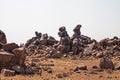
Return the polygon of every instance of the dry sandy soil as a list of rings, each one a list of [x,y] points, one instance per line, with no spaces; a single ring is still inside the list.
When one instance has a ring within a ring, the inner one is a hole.
[[[52,69],[52,73],[48,73],[47,71],[43,70],[42,69],[42,74],[40,75],[36,74],[32,75],[16,75],[12,77],[5,77],[1,75],[0,76],[0,80],[120,80],[120,70],[107,70],[95,69],[91,68],[96,65],[97,67],[99,64],[100,59],[93,59],[95,58],[89,59],[73,60],[64,58],[60,59],[49,59],[41,58],[37,58],[36,62],[38,65],[43,64],[53,64],[55,65],[47,66],[39,66],[42,67],[50,68]],[[82,64],[83,63],[87,66],[87,70],[81,70],[77,72],[74,72],[74,70],[77,66]],[[120,61],[120,60],[116,60],[116,58],[111,59],[113,60],[114,64]],[[35,57],[31,58],[27,58],[27,60],[28,62],[34,58],[35,60]]]

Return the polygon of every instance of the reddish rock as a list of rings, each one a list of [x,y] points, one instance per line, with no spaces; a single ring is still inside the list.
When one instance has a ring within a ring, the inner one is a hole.
[[[12,68],[15,72],[20,73],[24,73],[24,68],[19,66],[20,65],[15,65],[13,66],[12,67]]]
[[[52,55],[51,58],[61,58],[62,56],[62,55],[58,50],[58,52]]]
[[[5,44],[2,46],[2,50],[3,49],[6,51],[10,51],[10,53],[13,49],[18,48],[20,47],[15,43],[7,43],[9,44]]]
[[[74,70],[75,72],[81,70],[87,70],[87,66],[86,65],[82,63],[83,64],[81,64],[76,67],[75,68]]]
[[[96,52],[96,57],[99,58],[103,57],[103,52],[98,52],[97,54]]]
[[[114,69],[115,68],[113,63],[110,57],[108,56],[110,55],[106,55],[102,58],[101,59],[99,65],[101,69]]]
[[[25,70],[25,73],[28,74],[34,74],[34,69],[32,67],[28,66],[27,66]]]
[[[9,65],[10,66],[9,64],[11,63],[12,59],[14,56],[13,54],[5,52],[0,52],[0,63],[3,63],[1,64],[5,66]]]
[[[115,65],[115,69],[120,70],[120,63],[118,63]]]
[[[15,75],[15,71],[6,69],[2,69],[1,72],[1,74],[7,77],[10,76],[14,76]]]
[[[24,48],[17,48],[13,50],[12,49],[13,54],[18,58],[19,58],[20,62],[19,61],[20,66],[23,66],[26,58],[26,54]]]

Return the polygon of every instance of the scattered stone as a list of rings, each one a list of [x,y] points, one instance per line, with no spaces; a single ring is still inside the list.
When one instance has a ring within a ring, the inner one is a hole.
[[[83,64],[81,64],[76,67],[75,68],[74,70],[75,72],[81,70],[87,70],[87,66],[82,63]]]
[[[69,77],[68,76],[70,75],[67,73],[59,73],[55,75],[59,78]]]
[[[97,53],[96,54],[97,59],[98,58],[102,58],[103,56],[103,52],[99,52]]]
[[[13,67],[12,65],[12,69],[17,73],[24,73],[25,72],[23,67],[22,67],[18,65],[14,65]]]
[[[101,69],[114,69],[115,68],[113,63],[111,59],[111,56],[109,55],[105,55],[102,59],[101,57],[100,64],[99,65]]]
[[[120,70],[120,63],[117,63],[115,66],[116,71],[117,70]]]
[[[52,68],[48,69],[47,70],[48,73],[52,73],[54,71],[51,69]]]
[[[59,78],[63,78],[63,75],[59,73],[55,75]]]
[[[54,66],[54,64],[40,64],[40,66]]]
[[[25,73],[28,74],[34,74],[34,71],[32,67],[28,66],[25,68]]]
[[[2,69],[1,72],[1,74],[5,76],[5,77],[14,76],[15,75],[15,71],[7,69]]]
[[[37,58],[34,58],[33,57],[32,62],[38,62],[41,61]]]
[[[51,67],[47,67],[49,66],[45,67],[47,66],[43,67],[42,66],[43,71],[48,71],[46,70],[51,69]]]
[[[56,53],[52,55],[51,54],[51,58],[61,58],[62,56],[62,54],[60,53]]]
[[[98,66],[94,65],[92,68],[94,69],[98,69]]]
[[[42,69],[38,70],[37,74],[41,76],[42,74],[42,70],[40,70]]]

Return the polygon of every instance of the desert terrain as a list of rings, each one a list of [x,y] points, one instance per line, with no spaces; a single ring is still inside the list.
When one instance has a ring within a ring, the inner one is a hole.
[[[112,39],[108,38],[103,39],[99,41],[96,40],[84,35],[82,35],[80,30],[82,26],[81,25],[77,25],[73,30],[74,33],[72,37],[69,37],[69,36],[65,27],[63,26],[59,28],[59,30],[58,34],[61,40],[57,40],[53,37],[48,35],[47,33],[43,34],[39,32],[35,31],[35,36],[27,40],[26,43],[18,45],[19,44],[13,43],[7,43],[7,39],[5,33],[2,31],[0,31],[0,68],[1,72],[0,76],[0,80],[120,80],[120,38],[116,36],[115,35]]]
[[[42,58],[44,59],[40,58],[42,59],[37,58],[38,61],[35,63],[39,64],[37,65],[46,64],[46,66],[39,66],[41,67],[43,71],[42,71],[41,75],[37,74],[31,75],[25,75],[17,74],[16,76],[10,77],[5,77],[1,75],[0,78],[2,80],[120,80],[120,70],[113,70],[105,69],[107,70],[102,70],[98,68],[94,69],[93,66],[99,66],[100,59],[93,59],[73,60],[64,58],[60,59],[48,59]],[[83,64],[85,64],[87,66],[87,70],[81,70],[77,72],[74,71],[74,69],[78,66]],[[113,60],[114,64],[120,61],[120,59],[115,58],[111,59]],[[46,69],[45,71],[44,68],[49,69],[49,67],[52,71],[53,72],[48,73]],[[28,58],[28,60],[31,60],[31,58]],[[50,65],[51,64],[53,65]]]

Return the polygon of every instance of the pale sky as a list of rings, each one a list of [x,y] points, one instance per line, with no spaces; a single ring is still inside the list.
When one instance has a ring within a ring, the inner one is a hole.
[[[21,43],[25,43],[27,40],[34,36],[34,32],[36,31],[44,33],[48,33],[48,35],[50,35],[56,38],[57,39],[59,39],[58,35],[57,35],[59,27],[64,26],[65,26],[67,30],[69,35],[72,36],[73,32],[73,28],[78,24],[80,24],[82,25],[81,32],[83,35],[89,36],[94,39],[99,40],[107,37],[112,38],[113,36],[117,36],[120,37],[120,0],[0,0],[0,29],[5,32],[7,37],[8,43],[11,42],[15,42],[19,44]]]

